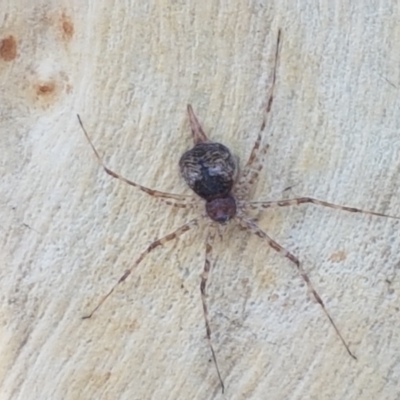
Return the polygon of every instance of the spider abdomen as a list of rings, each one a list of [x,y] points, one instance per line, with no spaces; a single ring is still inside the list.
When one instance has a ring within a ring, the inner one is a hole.
[[[220,143],[206,142],[196,144],[191,150],[184,153],[179,162],[181,174],[188,185],[193,191],[205,200],[209,200],[226,197],[231,191],[236,178],[237,169],[235,160],[228,148]]]

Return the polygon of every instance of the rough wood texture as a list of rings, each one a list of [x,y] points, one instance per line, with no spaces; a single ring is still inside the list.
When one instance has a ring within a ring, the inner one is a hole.
[[[272,2],[94,1],[88,6],[82,1],[29,2],[2,0],[0,8],[2,18],[0,44],[1,108],[0,130],[1,262],[0,276],[1,314],[0,399],[222,399],[205,334],[199,286],[204,260],[204,230],[200,228],[154,252],[91,320],[81,320],[149,243],[193,217],[190,212],[173,209],[107,176],[97,163],[75,117],[78,112],[98,149],[110,167],[141,184],[165,191],[189,193],[178,173],[178,157],[191,146],[186,104],[191,103],[210,137],[229,146],[242,160],[248,156],[259,129],[271,73],[277,29],[282,28],[282,46],[274,106],[264,142],[271,144],[255,197],[264,200],[307,195],[342,204],[400,215],[399,175],[400,169],[400,115],[399,110],[400,14],[398,2]],[[218,257],[208,296],[214,343],[229,399],[394,399],[399,397],[400,363],[399,271],[400,225],[397,221],[307,206],[267,211],[258,220],[269,234],[299,257],[359,361],[351,360],[323,313],[312,300],[295,268],[257,239],[238,229],[229,229],[213,254]]]

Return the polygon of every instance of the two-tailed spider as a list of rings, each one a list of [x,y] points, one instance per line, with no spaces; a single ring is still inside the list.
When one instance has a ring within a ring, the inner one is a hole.
[[[205,209],[203,213],[167,235],[154,241],[140,255],[130,268],[121,277],[110,290],[99,302],[89,315],[82,318],[90,318],[113,292],[118,285],[125,281],[132,272],[152,250],[164,244],[177,238],[198,224],[199,220],[208,219],[204,269],[201,276],[200,289],[207,337],[213,360],[223,393],[224,385],[211,339],[211,331],[206,300],[206,288],[211,266],[212,244],[216,231],[231,222],[235,222],[258,236],[276,251],[291,261],[296,267],[300,275],[321,307],[350,356],[356,359],[315,289],[297,257],[280,245],[258,226],[254,220],[247,216],[247,210],[260,210],[275,207],[283,207],[308,203],[345,211],[399,219],[391,216],[376,212],[337,205],[308,197],[304,197],[274,201],[250,201],[246,198],[256,183],[262,167],[262,155],[268,150],[268,145],[261,146],[267,118],[273,103],[281,34],[279,29],[277,37],[274,66],[270,91],[261,128],[247,162],[240,172],[236,161],[227,147],[222,144],[211,141],[204,132],[191,106],[187,106],[194,147],[183,154],[179,162],[181,174],[187,184],[205,203]],[[78,120],[89,143],[98,161],[105,171],[109,175],[139,189],[149,195],[163,200],[166,204],[177,207],[188,208],[193,207],[193,196],[187,196],[167,193],[147,188],[123,177],[106,166],[93,144],[78,114]]]

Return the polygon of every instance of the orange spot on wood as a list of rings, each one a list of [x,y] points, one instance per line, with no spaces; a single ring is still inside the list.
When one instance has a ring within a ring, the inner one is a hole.
[[[328,259],[334,262],[340,262],[345,260],[347,256],[345,252],[343,251],[339,251],[337,252],[332,254]]]
[[[29,94],[33,103],[37,106],[43,108],[47,108],[55,104],[63,93],[65,86],[63,79],[61,74],[56,74],[54,73],[49,76],[41,78],[36,76],[32,77],[32,84],[30,87]]]
[[[257,275],[257,279],[260,283],[262,287],[266,288],[270,287],[276,283],[276,275],[273,271],[272,268],[268,268],[268,266],[264,266],[265,269],[261,270],[263,271],[258,271]]]
[[[17,45],[16,41],[14,37],[10,35],[10,36],[1,40],[0,45],[0,57],[5,61],[11,61],[15,59],[17,55]]]
[[[64,38],[69,40],[70,39],[73,37],[74,33],[74,26],[70,18],[63,13],[60,19],[61,27],[63,34]]]
[[[48,82],[46,83],[45,83],[37,85],[36,90],[37,95],[42,96],[44,96],[49,95],[55,91],[55,84],[52,82]]]

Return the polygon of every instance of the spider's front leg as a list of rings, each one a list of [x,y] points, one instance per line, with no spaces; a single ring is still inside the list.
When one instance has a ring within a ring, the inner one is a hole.
[[[276,75],[278,63],[281,34],[281,30],[279,30],[277,38],[275,55],[274,70],[273,68],[272,82],[268,99],[267,104],[258,136],[250,154],[249,159],[242,170],[235,189],[235,194],[238,198],[242,199],[251,192],[258,179],[259,174],[263,167],[263,159],[269,147],[269,145],[262,146],[262,139],[266,127],[269,114],[271,110],[274,98],[274,93],[276,81]]]
[[[185,208],[190,207],[193,203],[193,196],[181,195],[163,192],[152,189],[146,187],[136,183],[124,177],[112,170],[107,167],[98,152],[88,134],[85,128],[79,115],[77,115],[78,120],[81,127],[99,163],[106,173],[112,177],[132,186],[153,197],[159,198],[169,205],[175,206],[179,208]]]

